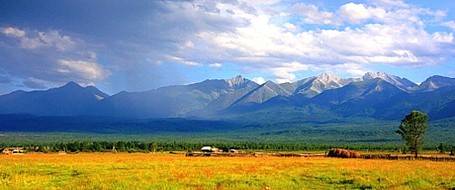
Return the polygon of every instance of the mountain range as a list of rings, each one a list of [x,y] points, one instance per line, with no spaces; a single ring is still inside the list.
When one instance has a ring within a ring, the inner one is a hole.
[[[321,118],[328,119],[339,118],[362,117],[391,120],[401,118],[411,110],[419,110],[427,112],[432,119],[440,119],[455,116],[455,78],[440,76],[431,76],[419,85],[407,79],[380,72],[368,72],[363,77],[344,79],[330,73],[325,73],[293,82],[279,84],[269,80],[261,85],[241,76],[237,76],[231,79],[221,79],[207,80],[193,84],[168,86],[141,92],[128,92],[124,91],[113,95],[108,95],[93,86],[83,87],[74,82],[70,82],[63,86],[46,90],[34,91],[16,91],[0,96],[0,114],[30,114],[40,116],[95,116],[129,118],[168,118],[172,117],[191,118],[243,118],[247,116],[252,120],[259,118],[265,113],[286,121],[286,117],[297,116],[303,120],[311,118]]]

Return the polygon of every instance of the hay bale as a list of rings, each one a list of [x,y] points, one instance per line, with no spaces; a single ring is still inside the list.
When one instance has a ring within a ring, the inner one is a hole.
[[[329,151],[327,155],[329,157],[347,158],[361,158],[361,154],[357,152],[350,150],[335,148],[330,150]]]

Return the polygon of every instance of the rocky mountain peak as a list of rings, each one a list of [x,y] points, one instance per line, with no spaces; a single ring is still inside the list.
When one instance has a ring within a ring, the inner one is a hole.
[[[389,74],[382,72],[368,72],[362,77],[364,81],[365,80],[369,80],[377,78],[385,80],[391,78],[392,78]]]
[[[246,80],[243,76],[239,75],[236,76],[230,79],[226,79],[225,81],[229,84],[230,87],[236,87],[241,85],[245,83],[246,81]]]
[[[333,73],[328,72],[324,72],[326,73],[323,73],[318,76],[317,75],[317,79],[323,82],[340,81],[341,79],[340,77]]]
[[[383,72],[368,72],[361,78],[365,81],[376,79],[380,79],[385,81],[401,89],[401,90],[408,91],[414,90],[417,86],[416,84],[412,82],[405,78],[401,78],[397,76],[388,74]]]

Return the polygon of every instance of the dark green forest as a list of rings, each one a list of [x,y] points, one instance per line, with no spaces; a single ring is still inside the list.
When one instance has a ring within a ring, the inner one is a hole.
[[[390,145],[341,145],[319,144],[297,143],[278,143],[238,142],[217,142],[209,143],[173,142],[152,142],[130,141],[118,141],[114,142],[106,141],[76,141],[72,142],[37,144],[21,144],[21,147],[24,147],[27,152],[45,152],[43,153],[64,151],[67,152],[153,152],[176,151],[198,151],[202,146],[209,145],[214,146],[226,151],[229,149],[236,149],[244,151],[323,151],[335,147],[345,148],[347,149],[369,151],[397,151],[402,152],[407,150],[404,146],[388,144]],[[441,143],[437,146],[427,146],[423,148],[426,150],[437,150],[441,152],[455,151],[455,146]],[[0,144],[0,150],[15,145],[7,144]]]
[[[95,118],[39,117],[24,118],[24,116],[8,117],[4,116],[0,126],[0,147],[22,146],[32,151],[54,152],[61,151],[76,152],[111,151],[115,145],[116,151],[129,152],[178,151],[197,150],[204,145],[211,145],[221,148],[233,148],[245,150],[286,151],[299,151],[326,150],[332,147],[341,147],[360,150],[379,150],[400,151],[405,150],[404,143],[395,132],[399,125],[399,121],[391,121],[351,118],[347,120],[342,120],[323,122],[299,121],[268,121],[259,123],[247,121],[242,122],[224,121],[213,121],[178,119],[171,119],[125,120],[105,118]],[[430,125],[424,139],[423,149],[449,151],[455,143],[455,117],[449,119],[430,121]]]

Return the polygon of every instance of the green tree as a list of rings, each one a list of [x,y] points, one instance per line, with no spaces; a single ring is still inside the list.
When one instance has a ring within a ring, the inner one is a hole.
[[[410,148],[411,152],[415,154],[415,157],[419,156],[418,155],[418,150],[419,150],[422,143],[423,143],[423,139],[425,132],[428,127],[428,117],[425,113],[417,111],[412,111],[410,114],[406,115],[404,119],[402,121],[399,127],[399,130],[395,131],[400,135],[401,135],[402,139],[406,141],[406,145]]]

